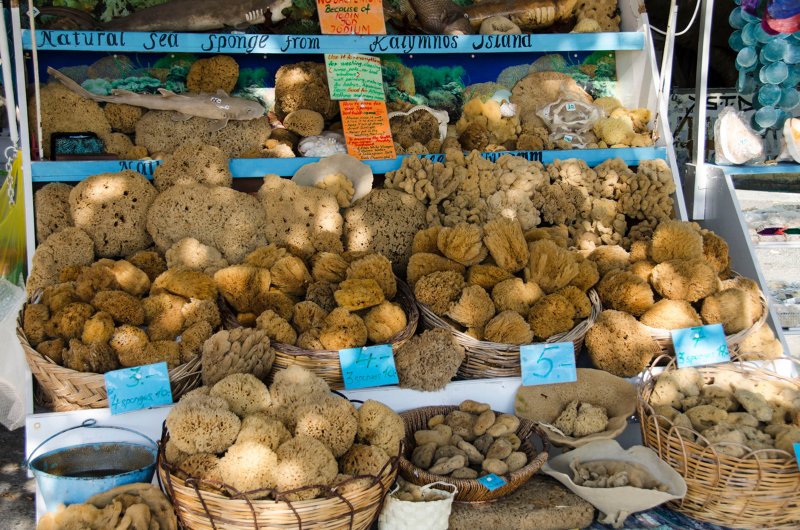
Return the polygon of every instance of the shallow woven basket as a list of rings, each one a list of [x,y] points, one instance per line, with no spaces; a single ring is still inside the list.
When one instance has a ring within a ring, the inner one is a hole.
[[[437,315],[426,305],[417,301],[420,310],[423,326],[428,329],[437,328],[445,329],[450,332],[459,344],[465,349],[466,355],[458,371],[460,377],[468,379],[477,379],[499,377],[519,377],[521,373],[520,364],[520,345],[504,344],[477,340],[460,331],[452,322]],[[591,315],[579,323],[570,331],[554,335],[548,338],[544,343],[573,342],[576,357],[581,352],[585,335],[601,313],[602,307],[596,291],[592,289],[587,293],[592,305]]]
[[[726,341],[730,354],[734,355],[739,352],[739,345],[750,335],[759,329],[765,323],[769,313],[768,303],[762,292],[760,298],[762,309],[761,317],[751,326],[737,333],[726,336]],[[661,353],[670,355],[674,355],[674,349],[670,329],[653,328],[642,324],[661,349]]]
[[[293,345],[273,342],[272,346],[276,353],[272,371],[268,377],[270,383],[276,371],[285,369],[293,365],[297,365],[307,369],[326,381],[331,389],[344,389],[344,383],[339,358],[339,352],[335,350],[306,350]],[[402,307],[406,313],[407,323],[405,328],[386,341],[391,344],[394,352],[415,334],[419,320],[419,311],[411,290],[405,282],[397,278],[397,293],[393,301]],[[223,304],[223,315],[224,325],[229,329],[241,326],[229,308]]]
[[[367,478],[369,482],[342,495],[336,493],[327,486],[311,486],[292,491],[299,491],[312,488],[321,488],[328,492],[328,497],[303,501],[267,500],[252,500],[247,492],[238,493],[234,498],[205,489],[200,490],[202,485],[216,490],[223,486],[232,492],[237,490],[216,481],[185,477],[183,473],[176,473],[177,468],[167,462],[163,451],[170,436],[164,426],[158,454],[158,480],[173,504],[176,514],[183,528],[194,530],[248,530],[284,528],[326,530],[365,530],[371,528],[380,513],[386,496],[397,475],[398,458],[392,458],[376,477],[355,477],[352,481]],[[279,499],[282,494],[271,492]]]
[[[523,468],[502,477],[508,482],[503,487],[490,491],[476,479],[459,479],[432,474],[414,465],[410,460],[415,445],[414,434],[417,430],[427,429],[428,420],[435,415],[448,413],[459,409],[455,406],[435,406],[413,409],[400,414],[404,421],[406,435],[403,452],[399,461],[400,475],[409,482],[421,486],[437,482],[444,482],[454,485],[458,490],[455,498],[455,502],[482,502],[495,500],[511,494],[528,481],[544,464],[548,458],[549,443],[542,431],[530,420],[520,418],[520,425],[516,433],[522,442],[519,450],[525,452],[529,461]],[[531,440],[538,440],[543,448],[539,452]]]
[[[39,391],[36,396],[41,405],[56,412],[97,408],[105,408],[109,406],[103,374],[76,371],[59,365],[33,348],[30,344],[22,328],[22,318],[25,308],[24,306],[18,317],[16,334],[25,354],[28,365],[39,386]],[[201,377],[201,360],[199,355],[169,371],[173,400],[177,402],[181,395],[199,386]]]
[[[739,459],[717,451],[714,444],[703,446],[686,435],[691,434],[703,439],[695,430],[674,426],[666,417],[657,415],[648,403],[658,377],[651,369],[645,372],[645,377],[638,394],[638,408],[644,444],[658,453],[660,457],[684,477],[688,488],[686,496],[681,500],[672,502],[671,507],[696,519],[735,528],[800,529],[800,472],[795,456],[783,452],[784,458],[777,458],[777,450],[752,451]],[[746,375],[749,380],[772,380],[787,383],[800,391],[800,381],[780,376],[749,363],[734,363],[698,368],[706,380],[724,371],[733,371]],[[664,373],[675,369],[674,361],[670,361]]]

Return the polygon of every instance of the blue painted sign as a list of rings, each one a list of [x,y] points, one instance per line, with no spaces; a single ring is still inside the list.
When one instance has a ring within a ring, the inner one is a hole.
[[[495,474],[489,474],[479,478],[478,481],[490,491],[493,491],[497,489],[502,487],[507,484],[506,480],[499,476]]]
[[[391,345],[376,345],[359,348],[344,349],[339,351],[340,364],[346,389],[354,389],[399,384]]]
[[[724,330],[721,324],[714,324],[703,326],[672,330],[671,332],[678,368],[709,365],[730,362],[730,355],[725,338]]]
[[[104,377],[111,413],[118,414],[163,405],[167,405],[173,402],[169,378],[168,368],[165,362],[152,364],[107,372]]]
[[[524,386],[530,386],[572,382],[577,381],[576,361],[574,351],[574,346],[572,342],[564,342],[560,343],[523,345],[520,349],[522,380]]]

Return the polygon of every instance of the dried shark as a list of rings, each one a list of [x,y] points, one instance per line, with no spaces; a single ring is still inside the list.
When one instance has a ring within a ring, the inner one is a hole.
[[[224,128],[230,120],[244,121],[259,118],[265,114],[265,110],[259,103],[242,98],[230,96],[223,91],[219,91],[215,94],[178,94],[165,89],[159,89],[159,95],[140,94],[125,90],[115,89],[111,95],[105,96],[89,92],[73,80],[49,66],[48,73],[78,95],[99,102],[123,104],[147,108],[153,110],[172,111],[176,113],[172,118],[176,121],[184,121],[196,116],[214,120],[208,130],[212,132]]]

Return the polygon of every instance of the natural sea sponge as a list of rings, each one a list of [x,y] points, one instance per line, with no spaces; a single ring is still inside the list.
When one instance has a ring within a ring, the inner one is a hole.
[[[318,488],[310,488],[289,494],[285,492],[313,485],[328,486],[333,482],[338,474],[338,465],[334,456],[323,443],[311,437],[300,435],[282,444],[277,450],[278,464],[274,471],[278,491],[288,500],[292,501],[313,499],[323,492]]]
[[[113,319],[109,313],[99,311],[86,321],[81,335],[81,339],[85,344],[102,343],[108,343],[114,334],[115,328]]]
[[[275,475],[278,459],[275,451],[263,444],[253,441],[244,441],[233,444],[219,461],[217,471],[222,482],[240,492],[247,492],[255,490],[274,489],[277,483]],[[256,499],[268,496],[269,491],[248,494],[248,497]]]
[[[482,328],[495,315],[495,306],[489,294],[480,286],[475,285],[464,288],[458,299],[451,304],[447,312],[448,316],[457,322],[469,328]]]
[[[108,267],[96,263],[91,266],[79,269],[74,281],[75,291],[81,300],[89,302],[95,294],[101,291],[112,290],[117,290],[119,286],[114,275]],[[62,270],[62,277],[64,272]]]
[[[290,430],[294,430],[294,413],[301,405],[322,400],[331,393],[326,382],[308,370],[296,365],[290,365],[287,369],[278,371],[274,374],[273,381],[269,389],[273,404],[272,410],[286,425]]]
[[[197,403],[178,403],[167,416],[166,423],[170,433],[170,438],[178,449],[189,454],[202,453],[221,453],[227,450],[234,442],[241,426],[241,421],[235,414],[227,410],[202,406]]]
[[[391,262],[385,257],[379,254],[371,254],[362,258],[355,260],[350,263],[346,273],[346,279],[374,279],[379,285],[387,300],[392,300],[395,296],[397,292],[397,288],[396,281]]]
[[[649,282],[651,273],[653,269],[656,265],[654,262],[647,260],[643,261],[638,261],[631,264],[627,269],[627,271],[643,279],[644,281]]]
[[[702,230],[703,246],[703,256],[714,268],[718,274],[723,274],[730,270],[730,263],[729,246],[725,240],[710,230]]]
[[[421,253],[439,253],[438,244],[438,234],[441,228],[440,226],[431,226],[417,232],[414,236],[412,244],[412,254]]]
[[[212,275],[218,271],[228,266],[228,262],[216,248],[204,244],[194,238],[184,238],[173,245],[166,251],[165,256],[169,268],[182,267]]]
[[[640,316],[654,305],[654,294],[648,282],[630,272],[618,268],[607,273],[599,283],[597,291],[604,306],[615,310],[627,312],[635,316]]]
[[[67,132],[71,133],[92,132],[101,137],[111,132],[111,126],[98,103],[82,97],[59,82],[51,82],[42,86],[40,92],[42,127],[42,146],[45,157],[50,157],[51,137],[53,133]],[[35,99],[31,96],[28,116],[35,117]]]
[[[265,331],[272,341],[285,344],[294,345],[297,339],[297,333],[288,321],[273,311],[271,310],[266,310],[257,317],[256,324],[257,328]]]
[[[269,409],[272,403],[269,391],[265,384],[251,374],[238,373],[229,375],[214,384],[210,391],[210,395],[222,398],[227,402],[230,410],[238,416],[243,417],[254,413],[265,412]]]
[[[282,443],[289,440],[292,436],[283,424],[278,420],[261,413],[256,413],[245,416],[242,420],[241,427],[236,439],[236,443],[241,443],[247,441],[257,442],[270,448],[275,452]]]
[[[50,312],[47,306],[43,304],[26,304],[23,314],[23,329],[25,336],[32,346],[36,347],[39,343],[44,341],[48,338],[46,331],[46,324],[50,317]]]
[[[146,273],[126,260],[117,260],[109,269],[114,276],[120,289],[134,296],[141,296],[147,292],[150,287],[150,281]]]
[[[294,420],[295,426],[294,434],[308,436],[316,439],[323,443],[331,452],[337,458],[347,452],[353,444],[357,432],[358,422],[357,412],[352,404],[347,400],[337,396],[327,396],[322,400],[300,406],[296,411]]]
[[[467,285],[478,285],[490,292],[498,283],[514,278],[511,272],[492,264],[479,264],[467,268]]]
[[[270,347],[271,343],[266,331],[249,328],[239,328],[231,330],[222,330],[213,335],[202,344],[202,379],[204,385],[213,385],[227,376],[236,373],[244,373],[251,374],[259,379],[265,379],[271,370],[275,357],[275,351]]]
[[[114,290],[97,292],[91,303],[94,307],[111,315],[116,323],[123,324],[140,325],[144,323],[145,317],[145,312],[141,301],[137,298],[123,291]]]
[[[386,189],[374,189],[345,211],[344,243],[347,251],[367,251],[383,255],[391,262],[396,273],[401,276],[409,263],[414,236],[420,230],[427,226],[425,205],[413,196],[398,190]]]
[[[157,252],[149,250],[137,252],[127,257],[128,262],[145,272],[151,282],[155,280],[162,273],[167,270],[167,265],[163,256]]]
[[[218,147],[195,142],[191,142],[180,146],[161,163],[155,170],[153,176],[153,181],[156,188],[161,191],[177,184],[184,184],[201,183],[209,185],[230,187],[232,183],[232,175],[229,168],[228,160]]]
[[[783,356],[783,347],[780,341],[775,336],[770,326],[766,324],[760,327],[744,339],[739,348],[740,352],[739,356],[744,360],[749,360],[775,359]]]
[[[220,90],[229,95],[236,86],[239,74],[238,64],[232,57],[225,55],[218,55],[207,58],[196,60],[189,69],[186,81],[188,91],[196,93],[209,94],[215,94]]]
[[[375,280],[371,279],[349,279],[340,283],[338,288],[334,293],[334,297],[338,305],[350,311],[355,311],[372,307],[379,304],[384,301],[384,293],[379,284]]]
[[[451,303],[455,302],[459,297],[465,285],[463,275],[451,270],[433,272],[420,278],[416,283],[414,287],[414,292],[418,301],[428,307],[436,314],[442,316],[449,310]]]
[[[125,170],[118,173],[106,173],[88,177],[76,185],[70,193],[70,210],[75,226],[84,230],[93,239],[96,255],[103,257],[111,257],[127,255],[146,248],[150,245],[151,241],[146,229],[147,211],[158,193],[143,175],[133,171]]]
[[[627,313],[613,310],[604,310],[595,323],[588,331],[585,341],[589,355],[595,367],[609,372],[620,377],[634,377],[643,371],[660,348],[647,331],[634,317]]]
[[[391,338],[405,329],[408,323],[405,311],[400,305],[391,302],[385,301],[380,304],[370,309],[363,319],[366,326],[369,340],[376,344],[380,344],[388,342]]]
[[[587,259],[583,259],[578,261],[578,273],[569,283],[569,285],[576,286],[584,292],[593,287],[600,279],[600,275],[597,266],[595,262]]]
[[[143,351],[150,342],[146,333],[138,327],[130,325],[123,325],[116,328],[109,343],[111,347],[119,358],[133,358]]]
[[[465,266],[476,265],[484,260],[488,252],[483,243],[483,231],[480,226],[464,223],[460,223],[453,227],[444,227],[439,230],[437,237],[437,246],[440,252],[446,257]]]
[[[243,263],[249,265],[262,268],[269,269],[280,259],[289,255],[288,250],[273,243],[263,246],[261,246],[249,253],[245,258]]]
[[[352,313],[346,309],[341,307],[335,309],[326,317],[324,325],[320,332],[320,341],[326,350],[338,350],[363,346],[366,344],[368,335],[366,326],[361,318],[357,315]]]
[[[567,285],[578,275],[579,268],[575,258],[572,253],[549,240],[539,240],[529,245],[530,257],[529,262],[525,269],[525,275],[526,281],[533,281],[546,293],[550,294]]]
[[[702,321],[696,310],[688,302],[681,300],[675,300],[663,299],[657,302],[640,317],[640,322],[648,326],[653,328],[673,330],[694,327],[702,325]]]
[[[588,296],[581,290],[574,286],[566,286],[555,293],[566,297],[575,309],[575,319],[581,319],[587,318],[590,316],[592,309],[592,304]]]
[[[187,362],[195,356],[201,354],[205,341],[211,337],[213,333],[213,329],[209,323],[205,321],[201,321],[185,329],[181,334],[181,340],[179,344],[180,356],[181,363]]]
[[[103,112],[112,130],[127,134],[131,134],[135,132],[135,128],[136,122],[140,119],[144,112],[142,107],[135,106],[124,104],[107,103],[103,108]]]
[[[653,270],[651,274],[651,283],[655,291],[663,297],[675,300],[685,300],[691,302],[696,302],[716,292],[718,287],[717,271],[703,259],[692,259],[690,260],[670,260],[659,263]]]
[[[214,273],[214,281],[226,302],[239,312],[253,312],[258,313],[264,309],[260,301],[263,295],[269,292],[271,278],[270,271],[247,265],[235,265],[223,268]]]
[[[313,62],[299,62],[280,67],[276,73],[275,80],[275,111],[279,118],[285,118],[288,114],[301,109],[305,109],[319,112],[327,121],[332,119],[340,113],[337,102],[330,99],[327,77],[324,64]]]
[[[34,193],[34,201],[36,238],[39,243],[45,241],[50,235],[59,231],[64,228],[71,227],[73,223],[69,207],[69,195],[73,187],[63,183],[48,183]]]
[[[497,265],[511,272],[522,270],[529,260],[529,249],[521,226],[518,220],[499,217],[484,225],[484,243]]]
[[[315,241],[326,233],[333,234],[336,238],[341,237],[343,221],[336,198],[328,191],[312,187],[300,186],[288,179],[283,179],[275,175],[266,175],[257,195],[263,211],[266,215],[265,233],[267,240],[275,244],[288,247],[294,253],[304,258],[309,258],[316,252]]]
[[[152,340],[160,340],[175,339],[181,332],[185,325],[185,317],[183,313],[183,308],[186,303],[185,298],[165,292],[150,296],[141,300],[145,313],[145,321],[148,327],[147,333]]]
[[[742,289],[731,287],[704,298],[700,314],[705,324],[722,324],[725,333],[729,335],[737,333],[751,327],[761,317],[762,311],[761,303],[754,304],[748,292]]]
[[[381,448],[390,456],[398,456],[400,452],[400,445],[405,436],[404,421],[397,413],[384,404],[374,400],[366,400],[358,410],[358,425],[357,440],[362,443]]]
[[[321,252],[316,254],[312,258],[312,268],[311,272],[312,278],[316,281],[321,281],[333,283],[338,283],[347,278],[347,270],[350,264],[340,255],[332,252]]]
[[[45,287],[42,291],[40,303],[48,308],[51,314],[59,310],[68,304],[83,301],[77,294],[73,283],[69,282],[67,283],[59,283]]]
[[[453,271],[457,273],[462,277],[462,282],[465,270],[464,266],[454,261],[439,255],[426,253],[413,254],[408,262],[407,275],[408,284],[414,289],[417,282],[423,277],[435,272],[448,271]]]
[[[630,256],[626,250],[618,245],[605,245],[596,248],[587,258],[596,263],[599,275],[602,277],[612,270],[617,269],[626,269],[630,262]]]
[[[301,333],[314,329],[318,329],[323,326],[324,320],[328,313],[317,304],[311,301],[304,301],[295,305],[293,310],[292,323],[296,330]]]
[[[395,352],[395,362],[401,387],[429,391],[434,391],[444,388],[455,375],[465,356],[465,351],[454,339],[447,330],[439,329],[431,329],[411,338]]]
[[[533,304],[528,313],[528,322],[536,338],[542,339],[546,339],[556,334],[570,331],[574,326],[575,308],[566,297],[558,294],[551,294],[543,297]]]
[[[528,323],[517,311],[507,310],[498,314],[491,320],[487,324],[484,329],[484,337],[486,341],[504,344],[515,344],[520,345],[530,343],[533,339],[533,333]]]
[[[289,130],[296,133],[302,137],[316,136],[321,134],[325,125],[325,119],[320,113],[313,110],[305,109],[299,109],[289,113],[283,120],[284,127]]]
[[[651,258],[658,263],[676,259],[688,260],[703,257],[703,238],[696,224],[683,221],[671,220],[660,223],[653,234],[651,242]]]
[[[312,301],[328,312],[334,310],[337,306],[334,296],[336,286],[328,282],[318,281],[309,285],[306,291],[306,301]]]
[[[265,232],[266,222],[263,210],[256,197],[224,187],[199,184],[174,185],[158,195],[147,213],[147,230],[158,248],[163,252],[182,239],[192,237],[204,244],[218,249],[229,263],[238,263],[249,253],[265,243]]]
[[[47,335],[54,338],[59,337],[67,340],[80,337],[82,333],[86,321],[94,314],[95,310],[91,305],[78,302],[67,304],[57,311],[51,314],[50,320],[46,323],[46,329]]]
[[[344,473],[355,476],[367,475],[368,476],[378,476],[389,467],[388,463],[390,459],[384,450],[376,446],[360,444],[355,444],[343,457],[341,463],[341,468]]]
[[[119,360],[121,365],[127,367],[137,366],[162,362],[166,362],[170,369],[174,368],[181,364],[180,349],[180,345],[172,340],[166,340],[164,341],[153,341],[146,344],[144,349],[119,355]]]
[[[98,343],[87,345],[76,339],[71,339],[69,342],[69,348],[62,352],[62,360],[64,367],[81,372],[94,373],[100,374],[119,368],[119,363],[113,351],[109,345],[104,343]]]
[[[29,295],[40,289],[57,283],[60,270],[73,266],[83,266],[90,265],[94,260],[94,244],[92,240],[82,229],[72,227],[64,229],[52,235],[37,247],[32,259],[32,266],[26,284],[26,290]]]

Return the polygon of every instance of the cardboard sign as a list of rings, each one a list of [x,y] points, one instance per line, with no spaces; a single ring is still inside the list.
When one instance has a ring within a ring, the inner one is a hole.
[[[382,34],[386,33],[382,0],[317,0],[317,6],[322,34],[341,35],[359,35]]]
[[[729,362],[730,356],[722,324],[713,324],[704,326],[672,330],[671,332],[678,368],[708,365]]]
[[[346,389],[355,389],[391,385],[399,383],[391,345],[377,345],[360,348],[354,348],[339,350],[339,356],[340,364]]]
[[[490,491],[493,491],[506,485],[507,483],[503,478],[497,475],[492,473],[484,476],[478,479],[476,479]]]
[[[112,415],[163,405],[167,405],[173,402],[169,378],[168,368],[165,362],[106,372],[104,376],[110,407]]]
[[[572,342],[565,342],[561,343],[523,345],[520,349],[520,356],[523,386],[530,386],[559,383],[564,383],[577,381],[576,362],[574,352],[574,346]]]
[[[385,102],[381,101],[339,101],[343,129],[349,155],[362,160],[376,160],[395,159],[396,155]]]
[[[385,100],[385,95],[383,87],[381,62],[378,57],[359,54],[325,54],[326,69],[331,100]]]

